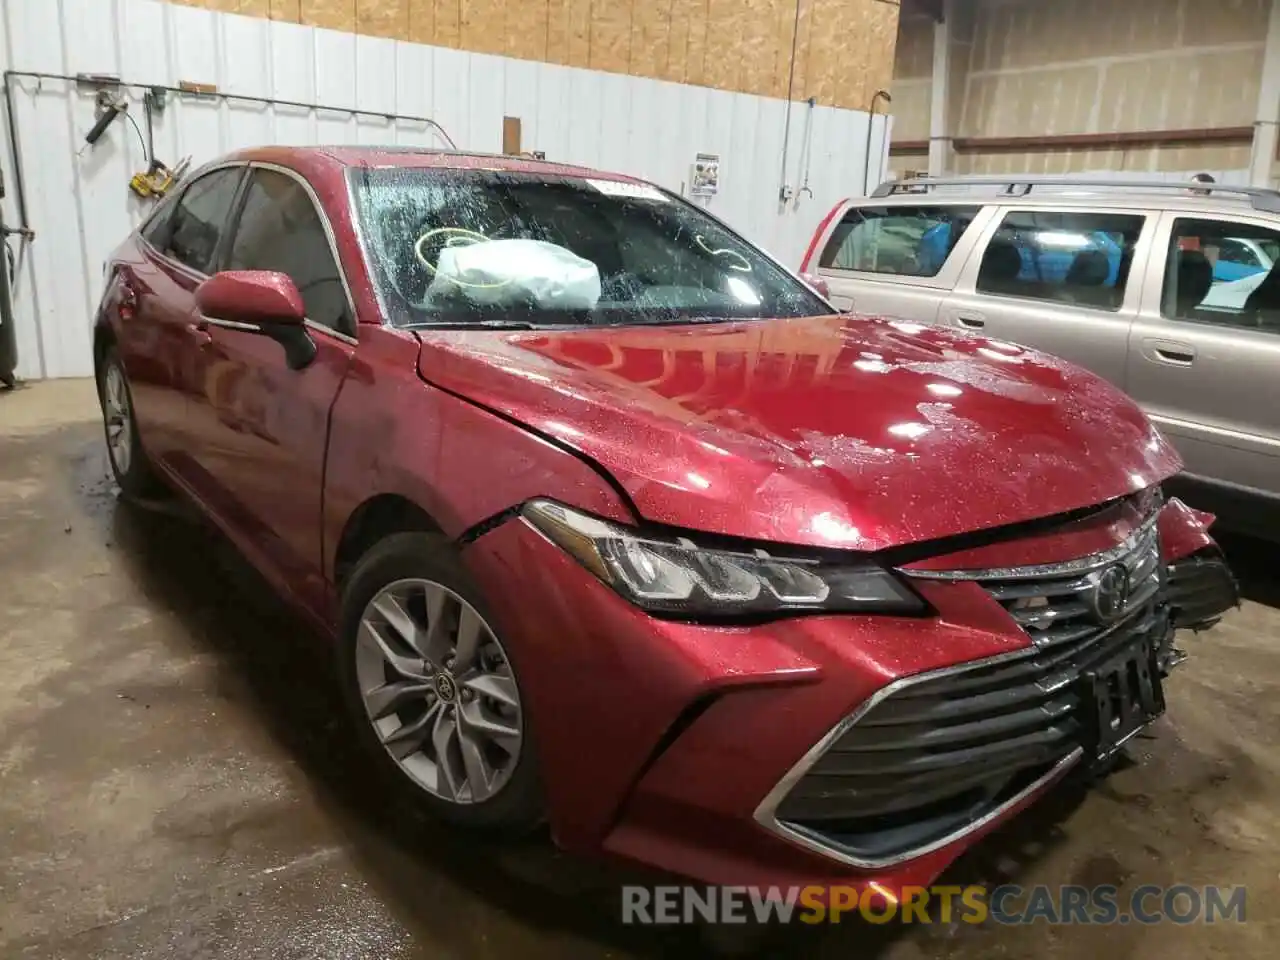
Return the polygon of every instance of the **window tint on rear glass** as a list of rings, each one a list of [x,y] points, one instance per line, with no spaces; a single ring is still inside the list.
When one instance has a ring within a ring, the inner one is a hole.
[[[984,252],[977,281],[977,291],[984,293],[1048,301],[1116,312],[1122,304],[1135,248],[1145,220],[1142,215],[1018,210],[1007,214]]]
[[[866,207],[849,210],[833,232],[820,257],[819,264],[822,268],[927,277],[936,275],[981,208],[976,206],[936,205],[913,207]]]
[[[243,169],[242,167],[233,167],[214,171],[192,182],[179,199],[166,227],[162,252],[201,273],[210,273],[221,232],[226,222]]]
[[[229,270],[264,270],[284,273],[294,281],[302,297],[307,319],[331,329],[350,334],[354,333],[346,294],[327,234],[309,194],[301,184],[290,176],[269,170],[255,169],[247,189],[226,266]]]
[[[1280,275],[1276,267],[1280,244],[1280,232],[1247,223],[1179,218],[1175,222],[1166,258],[1161,313],[1168,318],[1255,329],[1280,334]]]

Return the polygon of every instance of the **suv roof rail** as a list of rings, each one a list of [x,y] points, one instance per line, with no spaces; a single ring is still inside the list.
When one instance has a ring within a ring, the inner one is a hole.
[[[1280,213],[1280,192],[1272,189],[1192,181],[1164,181],[1114,180],[1095,178],[958,176],[954,177],[919,177],[903,180],[892,180],[881,183],[871,194],[871,198],[883,198],[906,193],[928,192],[929,188],[943,186],[994,186],[1005,188],[1001,196],[1014,197],[1025,197],[1036,187],[1080,187],[1145,191],[1173,190],[1239,195],[1247,198],[1255,210],[1271,213]]]

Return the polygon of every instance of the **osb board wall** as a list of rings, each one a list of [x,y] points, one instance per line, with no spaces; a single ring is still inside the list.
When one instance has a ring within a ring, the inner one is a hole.
[[[775,97],[786,97],[797,0],[174,0],[189,5],[447,47],[668,80]],[[876,90],[890,86],[898,17],[898,4],[884,0],[801,0],[793,97],[845,108],[867,109]]]
[[[894,139],[905,141],[927,139],[929,134],[934,22],[929,17],[907,16],[900,19],[896,46],[894,66],[890,91],[893,98],[892,111],[894,115]]]
[[[983,138],[1251,126],[1254,120],[1270,0],[1075,0],[1066,3],[1035,0],[978,0],[973,9],[972,43],[953,115],[955,136]],[[1106,150],[1082,150],[989,154],[962,152],[955,159],[960,173],[1063,173],[1102,169],[1155,170],[1230,169],[1248,165],[1248,144]],[[915,112],[913,87],[932,71],[930,59],[907,52],[924,43],[911,32],[912,19],[904,19],[898,41],[901,81],[909,90],[903,104],[895,87],[896,140],[927,138],[927,96],[923,123],[907,119]]]

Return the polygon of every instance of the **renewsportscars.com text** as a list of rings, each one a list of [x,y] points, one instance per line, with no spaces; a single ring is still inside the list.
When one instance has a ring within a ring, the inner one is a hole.
[[[1142,885],[1123,893],[1115,886],[959,886],[906,887],[896,893],[848,886],[748,887],[623,886],[621,899],[622,921],[627,924],[758,923],[834,923],[853,918],[872,923],[993,923],[1005,925],[1042,923],[1065,925],[1245,923],[1247,888],[1180,884],[1171,886]]]

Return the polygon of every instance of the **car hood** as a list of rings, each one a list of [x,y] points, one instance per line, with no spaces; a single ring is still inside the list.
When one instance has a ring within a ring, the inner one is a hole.
[[[619,483],[644,519],[684,528],[768,541],[874,551],[1049,516],[1114,499],[1157,483],[1180,469],[1178,457],[1134,404],[1101,379],[1060,360],[1006,343],[911,323],[835,316],[789,320],[555,331],[421,331],[420,373],[428,382],[503,414],[588,456]]]

